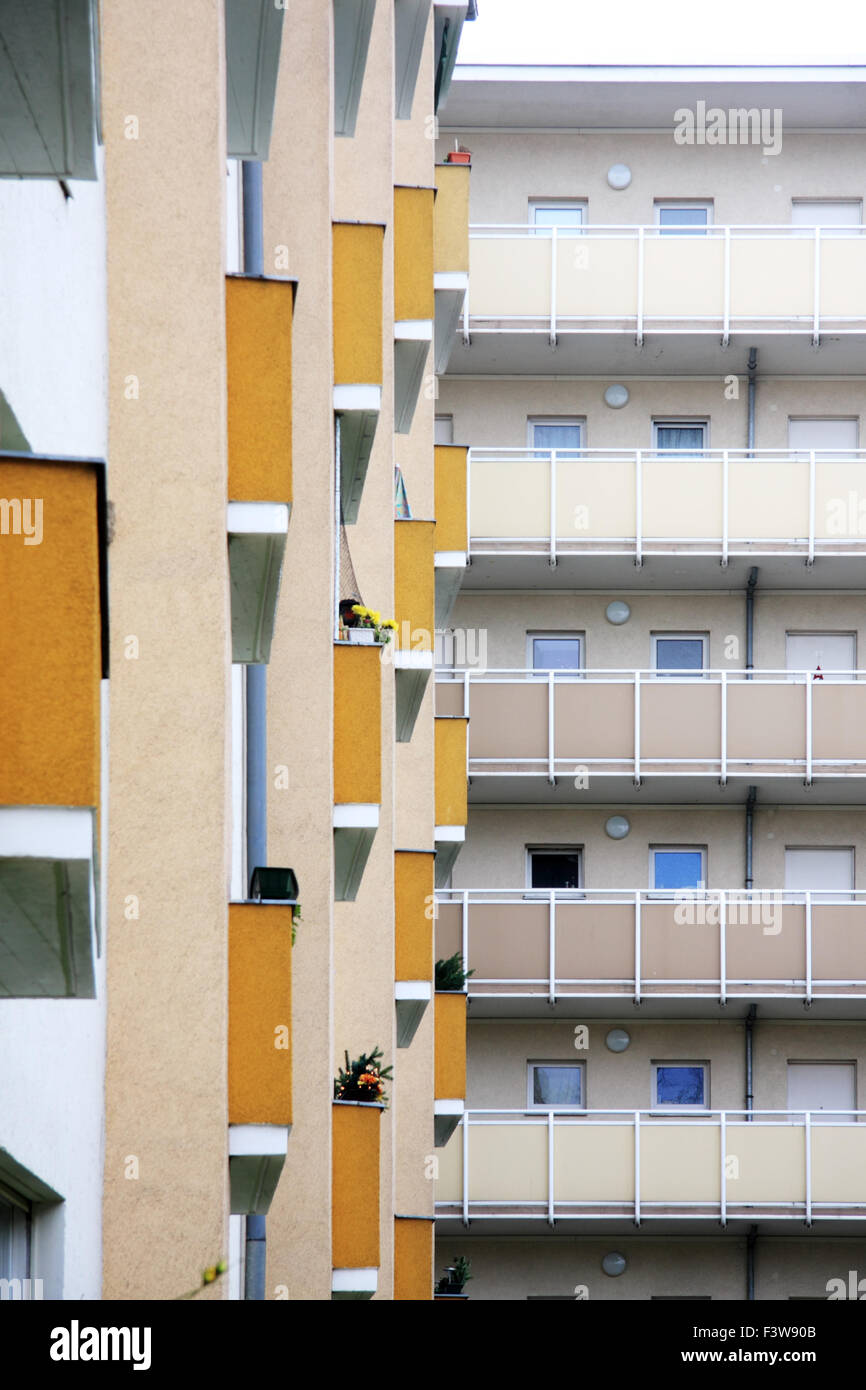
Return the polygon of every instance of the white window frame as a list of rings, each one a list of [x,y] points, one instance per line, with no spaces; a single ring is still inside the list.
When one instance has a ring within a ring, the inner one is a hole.
[[[811,451],[803,447],[795,447],[790,444],[790,424],[854,423],[856,430],[855,450],[859,450],[861,431],[860,427],[861,417],[856,413],[846,415],[789,415],[787,419],[788,431],[788,441],[787,445],[790,455],[796,459],[808,460]],[[823,449],[814,449],[817,458],[831,457],[828,451]]]
[[[832,904],[855,900],[854,895],[857,878],[856,846],[849,845],[819,844],[804,845],[800,844],[786,844],[783,849],[786,857],[785,867],[787,871],[787,853],[833,851],[846,853],[850,856],[851,876],[850,888],[835,890],[818,888],[809,890],[812,903]],[[803,895],[801,900],[805,902],[805,889],[795,888],[788,889],[786,885],[785,892],[790,894]]]
[[[790,630],[786,629],[785,635],[786,649],[785,655],[787,671],[787,645],[789,637],[803,637],[807,638],[824,637],[838,637],[853,638],[853,672],[858,670],[858,634],[856,630],[832,630],[828,629]],[[794,674],[793,667],[790,674]]]
[[[786,1108],[789,1112],[798,1113],[790,1104],[791,1067],[804,1066],[814,1067],[821,1066],[850,1067],[853,1072],[854,1094],[854,1110],[859,1109],[860,1089],[860,1078],[857,1057],[810,1058],[806,1057],[788,1057],[786,1061]],[[819,1123],[835,1124],[842,1123],[862,1123],[862,1117],[856,1114],[850,1116],[848,1121],[841,1120],[840,1113],[829,1110],[825,1112],[829,1117],[826,1121],[821,1119],[821,1111],[811,1110],[812,1124]]]
[[[13,1190],[0,1184],[0,1198],[12,1211],[11,1245],[8,1261],[5,1267],[0,1266],[0,1278],[17,1279],[22,1280],[31,1278],[32,1270],[33,1238],[33,1222],[34,1216],[32,1204]]]
[[[693,1114],[705,1114],[711,1111],[710,1094],[710,1062],[696,1059],[675,1058],[651,1061],[651,1109],[653,1113],[669,1115],[686,1113]],[[702,1104],[692,1105],[680,1105],[658,1102],[657,1077],[659,1067],[678,1067],[702,1068],[704,1073],[704,1100]]]
[[[669,236],[681,235],[696,236],[701,235],[701,227],[687,226],[678,228],[674,225],[663,225],[660,216],[661,210],[681,209],[686,210],[699,208],[707,210],[707,220],[704,234],[708,234],[708,229],[714,225],[714,201],[710,199],[668,198],[655,198],[653,203],[654,211],[654,223],[659,232]]]
[[[652,418],[652,447],[654,452],[661,452],[663,457],[676,459],[677,455],[671,455],[658,444],[658,428],[703,428],[703,443],[701,447],[704,452],[710,448],[710,420],[706,417],[692,418],[664,416]]]
[[[864,235],[856,229],[863,226],[863,197],[852,196],[850,197],[791,197],[791,223],[795,235],[810,237],[814,235],[814,225],[821,226],[821,237],[832,237],[859,236]],[[824,205],[852,206],[859,209],[859,222],[855,224],[814,223],[794,223],[794,208],[808,206],[826,206]]]
[[[532,858],[534,854],[563,855],[577,855],[579,860],[578,873],[579,883],[577,889],[556,889],[557,894],[566,895],[571,899],[583,898],[585,894],[585,851],[583,845],[549,844],[528,844],[525,848],[525,880],[526,892],[523,897],[547,900],[550,890],[535,886],[532,882]]]
[[[653,679],[663,679],[683,682],[707,678],[709,656],[710,638],[709,632],[682,631],[659,631],[651,633],[651,669]],[[664,640],[700,640],[702,644],[702,666],[695,669],[693,674],[678,673],[674,674],[658,668],[657,643],[659,639]]]
[[[707,891],[707,882],[708,846],[704,844],[681,844],[653,843],[648,846],[648,871],[649,893],[662,900],[674,900],[675,894],[690,893],[697,899]],[[700,852],[702,869],[698,887],[693,889],[655,888],[655,861],[654,856],[656,852],[685,853]]]
[[[527,1082],[526,1086],[527,1108],[533,1112],[578,1114],[587,1112],[587,1073],[586,1062],[582,1060],[576,1061],[561,1058],[548,1060],[535,1058],[527,1060]],[[577,1069],[581,1075],[581,1087],[582,1103],[578,1105],[570,1105],[558,1106],[541,1104],[534,1101],[533,1073],[534,1067]]]
[[[584,197],[569,198],[529,198],[528,203],[528,221],[534,235],[549,236],[552,228],[536,222],[535,215],[536,209],[560,210],[567,211],[578,209],[583,214],[579,225],[564,224],[558,228],[558,236],[579,236],[584,234],[588,221],[588,199]]]
[[[566,670],[556,670],[556,679],[568,681],[584,678],[583,674],[586,663],[586,634],[584,630],[567,631],[557,630],[548,631],[542,630],[531,630],[526,632],[526,667],[534,676],[547,680],[547,668],[535,668],[533,646],[535,640],[567,640],[580,642],[580,666],[572,673],[566,674]]]
[[[580,440],[579,449],[586,451],[586,416],[527,416],[527,448],[533,451],[540,450],[543,446],[535,445],[534,434],[535,425],[546,426],[567,426],[580,428]]]

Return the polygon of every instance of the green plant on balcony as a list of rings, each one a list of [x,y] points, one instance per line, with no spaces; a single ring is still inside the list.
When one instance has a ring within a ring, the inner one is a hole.
[[[435,1290],[436,1294],[457,1295],[462,1294],[465,1284],[473,1277],[471,1273],[471,1260],[463,1256],[455,1257],[453,1265],[446,1268],[442,1277],[436,1285]]]
[[[382,1051],[377,1047],[369,1054],[363,1054],[358,1058],[350,1062],[348,1052],[344,1053],[345,1069],[341,1067],[334,1082],[334,1098],[338,1100],[380,1104],[387,1108],[388,1100],[383,1083],[393,1078],[393,1067],[381,1067]]]
[[[435,991],[459,992],[464,989],[467,980],[475,971],[471,969],[467,971],[464,967],[463,958],[461,952],[457,952],[452,956],[446,959],[438,959],[435,964]]]

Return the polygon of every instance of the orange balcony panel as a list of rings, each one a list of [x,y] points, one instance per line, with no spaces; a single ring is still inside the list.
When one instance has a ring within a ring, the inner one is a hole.
[[[398,625],[396,636],[397,646],[407,650],[433,652],[435,588],[434,563],[434,537],[437,525],[431,521],[397,520],[395,524],[395,617]]]
[[[340,223],[333,224],[333,300],[334,380],[337,385],[360,384],[381,386],[383,377],[383,265],[384,227],[378,224]]]
[[[435,166],[435,180],[437,192],[434,211],[434,271],[440,273],[469,272],[469,196],[470,166],[449,163]]]
[[[467,792],[466,755],[468,720],[464,718],[436,717],[435,723],[435,825],[465,825],[467,821]]]
[[[467,463],[468,451],[466,447],[455,445],[436,445],[434,452],[434,476],[436,529],[435,548],[437,552],[466,552],[468,544],[467,507]]]
[[[292,944],[292,906],[236,903],[229,906],[229,999],[228,1046],[229,1124],[291,1125],[292,1119],[291,984]]]
[[[435,855],[431,852],[395,851],[395,980],[433,981],[433,896]]]
[[[380,1265],[379,1232],[380,1135],[381,1106],[335,1101],[333,1105],[332,1162],[332,1265],[334,1269],[376,1268]]]
[[[377,804],[381,802],[381,649],[378,645],[370,646],[336,643],[334,649],[334,799],[336,804],[356,803]]]
[[[226,326],[228,406],[228,498],[232,501],[271,501],[290,503],[292,499],[292,320],[295,285],[293,281],[229,275],[226,282]]]
[[[434,199],[437,191],[432,188],[400,186],[394,188],[394,320],[432,320],[434,315],[433,257],[434,219]]]
[[[0,594],[4,595],[0,635],[0,805],[97,807],[99,794],[100,733],[101,625],[99,508],[101,504],[99,479],[93,464],[57,464],[22,461],[0,456]]]
[[[395,1220],[394,1237],[394,1301],[428,1301],[432,1299],[434,1247],[433,1218],[396,1216]]]
[[[467,997],[464,993],[437,991],[435,995],[435,1050],[434,1095],[435,1100],[465,1098],[466,1090],[466,1043]]]

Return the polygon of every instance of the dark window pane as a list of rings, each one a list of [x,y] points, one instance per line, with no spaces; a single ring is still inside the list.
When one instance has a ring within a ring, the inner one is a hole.
[[[660,235],[702,235],[708,223],[708,210],[704,208],[661,207],[659,212]]]
[[[703,857],[701,851],[674,850],[676,851],[655,851],[653,856],[654,864],[654,889],[692,889],[700,886],[703,876]]]
[[[579,638],[560,639],[556,638],[535,638],[533,642],[533,667],[537,670],[579,670],[581,662],[581,642]]]
[[[702,639],[682,638],[658,638],[656,644],[656,670],[662,671],[703,670],[703,643]]]
[[[704,1068],[699,1066],[658,1066],[657,1071],[657,1103],[661,1105],[704,1105]]]
[[[557,889],[555,888],[571,889],[580,887],[580,854],[559,853],[532,853],[531,858],[531,867],[532,887]]]

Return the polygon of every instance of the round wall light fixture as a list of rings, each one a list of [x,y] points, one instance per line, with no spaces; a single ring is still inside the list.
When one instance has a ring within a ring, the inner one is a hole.
[[[614,625],[621,625],[627,622],[632,614],[629,605],[625,602],[621,600],[614,600],[608,604],[605,611],[605,615],[608,622]]]
[[[630,168],[626,165],[622,163],[617,163],[610,167],[607,173],[607,181],[610,187],[617,191],[621,191],[627,188],[630,184],[632,180],[632,174]]]
[[[627,404],[630,398],[629,392],[626,386],[620,383],[614,383],[607,387],[604,393],[604,400],[606,405],[612,409],[621,409]]]
[[[630,1035],[624,1028],[614,1028],[607,1033],[606,1040],[606,1045],[609,1050],[615,1053],[620,1053],[625,1051],[630,1045]]]
[[[614,815],[607,820],[605,824],[605,831],[608,836],[615,840],[620,840],[625,838],[630,832],[630,822],[624,815]]]
[[[624,1273],[627,1267],[627,1261],[624,1255],[618,1252],[610,1252],[604,1256],[601,1262],[601,1266],[604,1273],[611,1277],[616,1277]]]

